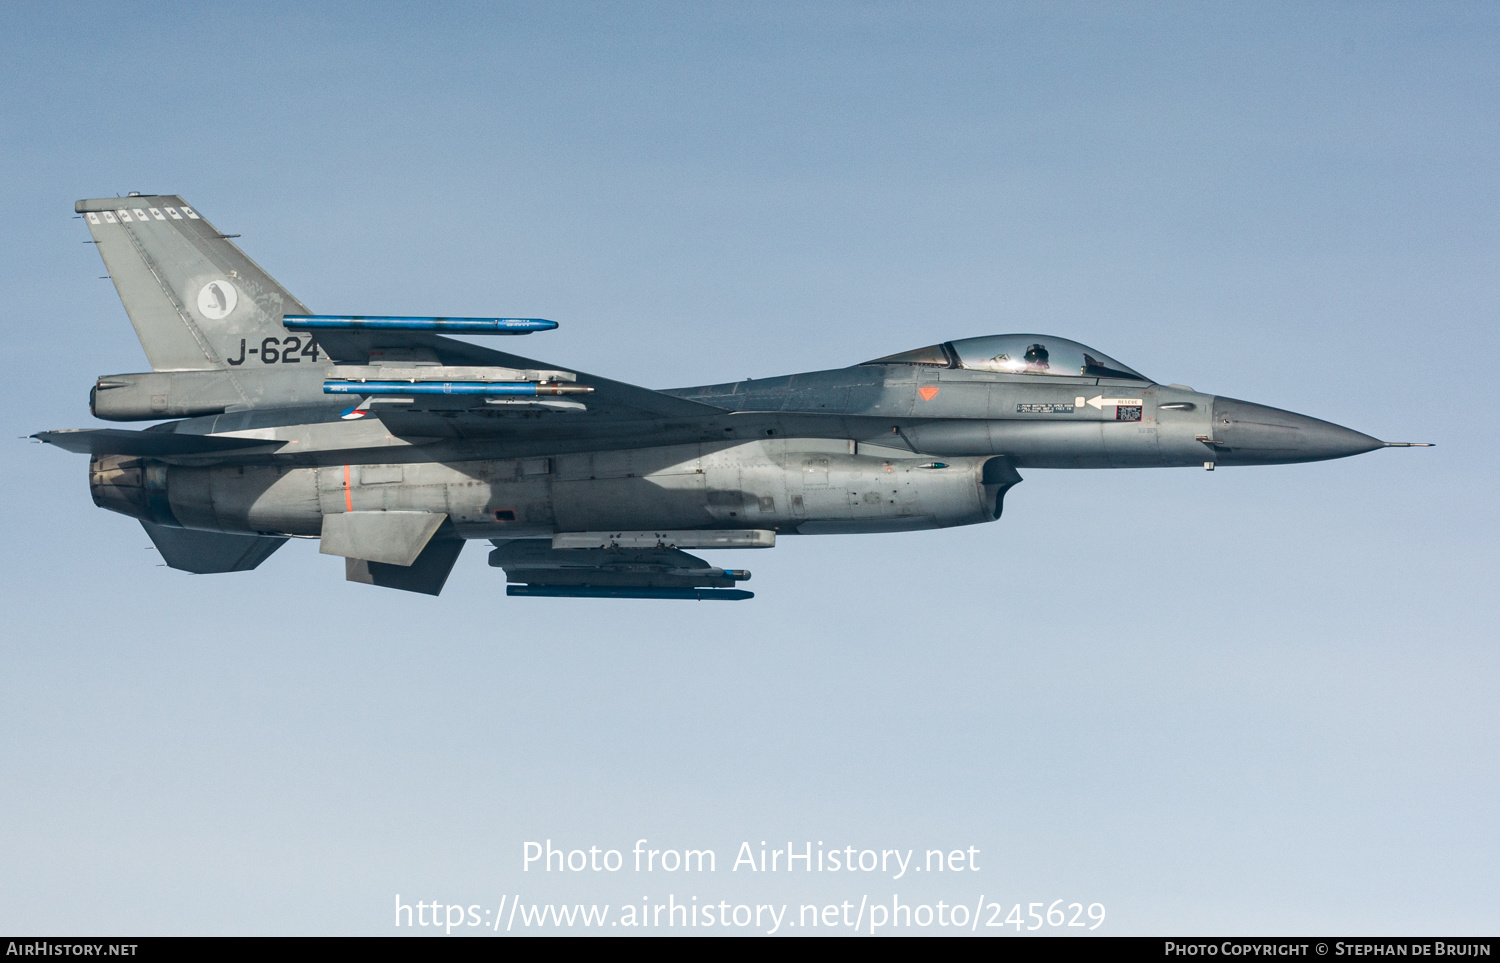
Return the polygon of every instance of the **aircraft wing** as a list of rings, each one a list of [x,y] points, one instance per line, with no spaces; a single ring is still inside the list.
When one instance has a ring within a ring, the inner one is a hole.
[[[558,369],[576,371],[568,366],[556,365],[483,346],[422,332],[318,332],[317,339],[335,359],[364,365],[372,350],[399,348],[430,351],[445,365],[464,366],[492,366],[537,370]],[[582,372],[577,372],[577,385],[594,388],[592,393],[579,399],[585,403],[588,421],[634,421],[660,419],[688,419],[716,417],[725,414],[725,409],[668,395],[651,389]],[[572,419],[581,415],[559,410],[555,415]]]
[[[93,429],[69,429],[39,432],[30,437],[71,452],[96,455],[119,455],[160,456],[217,454],[257,447],[280,446],[282,442],[253,439],[177,433],[157,430]]]
[[[499,540],[490,555],[489,565],[504,568],[508,582],[507,595],[520,596],[619,598],[669,598],[739,600],[753,597],[753,593],[732,588],[738,582],[749,578],[749,572],[721,569],[676,548],[632,549],[554,549],[549,541],[538,539]]]

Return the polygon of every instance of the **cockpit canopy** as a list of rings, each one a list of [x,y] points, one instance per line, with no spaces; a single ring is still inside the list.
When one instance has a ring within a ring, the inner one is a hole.
[[[1059,377],[1121,378],[1149,382],[1148,378],[1094,349],[1066,339],[1034,334],[1010,334],[972,338],[947,342],[869,361],[863,364],[903,364],[968,369],[1010,374]]]

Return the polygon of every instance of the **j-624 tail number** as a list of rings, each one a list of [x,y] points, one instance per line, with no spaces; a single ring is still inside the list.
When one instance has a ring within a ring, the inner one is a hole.
[[[265,364],[288,363],[299,363],[304,356],[313,362],[319,361],[319,347],[313,339],[292,335],[284,338],[268,337],[262,340],[259,348],[247,348],[245,339],[241,339],[238,358],[227,359],[227,363],[232,366],[238,366],[245,362],[247,355],[258,356],[261,363]]]

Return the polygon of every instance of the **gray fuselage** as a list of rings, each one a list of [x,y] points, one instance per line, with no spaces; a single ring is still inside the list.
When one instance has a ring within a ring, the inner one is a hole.
[[[622,421],[611,438],[570,433],[566,414],[496,413],[491,431],[454,433],[441,412],[388,411],[349,421],[321,392],[324,365],[238,371],[242,385],[285,400],[281,405],[203,415],[165,426],[177,434],[266,441],[268,448],[157,459],[97,455],[91,467],[95,501],[103,507],[183,528],[234,533],[318,536],[325,514],[353,511],[445,512],[460,537],[500,539],[619,529],[767,529],[786,534],[899,531],[994,521],[1018,468],[1124,468],[1287,463],[1341,457],[1381,446],[1371,437],[1294,413],[1132,379],[1029,376],[905,364],[877,364],[664,392],[723,410],[708,419]],[[95,393],[96,411],[127,410],[130,393],[170,406],[176,396],[191,398],[197,373],[162,372],[100,379],[119,386]],[[196,404],[222,405],[210,396]]]

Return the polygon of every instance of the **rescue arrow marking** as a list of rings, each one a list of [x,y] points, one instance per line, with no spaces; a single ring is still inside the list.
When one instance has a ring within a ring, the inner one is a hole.
[[[1087,400],[1086,404],[1100,410],[1104,405],[1119,406],[1139,406],[1143,405],[1142,399],[1136,398],[1132,399],[1124,398],[1105,398],[1101,396],[1096,396]]]

